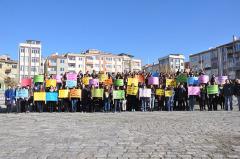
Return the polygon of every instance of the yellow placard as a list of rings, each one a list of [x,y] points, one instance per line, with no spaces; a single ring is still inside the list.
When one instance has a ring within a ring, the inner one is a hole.
[[[156,95],[160,96],[164,96],[164,89],[156,89]]]
[[[61,90],[59,90],[59,98],[68,98],[69,96],[69,90],[65,89]]]
[[[56,80],[54,79],[50,79],[46,80],[46,87],[52,87],[50,86],[56,87]]]
[[[70,97],[73,98],[81,98],[81,89],[71,89],[70,92]]]
[[[84,77],[83,76],[82,81],[84,85],[89,85],[89,79],[90,81],[91,77]]]
[[[108,76],[105,74],[99,74],[99,82],[106,82],[104,81],[108,79]]]
[[[165,97],[171,97],[173,94],[172,90],[166,90],[165,93]]]
[[[131,86],[133,83],[136,88],[138,85],[138,79],[136,78],[128,78],[128,80],[127,85],[130,86]]]
[[[46,99],[46,92],[34,92],[34,101],[45,101]]]
[[[134,87],[128,86],[127,89],[127,95],[137,95],[138,91],[138,87]]]
[[[168,87],[169,86],[176,87],[176,80],[174,79],[166,79],[166,86]]]

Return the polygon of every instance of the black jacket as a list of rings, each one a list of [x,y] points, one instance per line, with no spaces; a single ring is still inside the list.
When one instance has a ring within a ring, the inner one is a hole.
[[[232,96],[234,93],[234,89],[232,84],[225,84],[223,88],[223,95],[226,96]]]
[[[240,96],[240,84],[236,84],[234,87],[234,95],[239,96]]]

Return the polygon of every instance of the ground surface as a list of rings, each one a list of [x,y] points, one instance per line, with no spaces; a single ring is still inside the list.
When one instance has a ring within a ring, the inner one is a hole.
[[[220,111],[216,112],[145,112],[107,113],[88,113],[84,114],[80,113],[44,113],[40,114],[36,113],[8,114],[0,114],[0,158],[32,158],[106,158],[185,158],[240,158],[240,112],[235,111],[231,112]]]

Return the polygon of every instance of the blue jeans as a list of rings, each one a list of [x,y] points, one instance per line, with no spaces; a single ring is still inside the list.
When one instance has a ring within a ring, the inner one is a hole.
[[[155,97],[154,96],[150,98],[150,102],[149,105],[151,110],[153,110],[155,106]]]
[[[225,102],[224,105],[227,112],[229,110],[229,104],[230,104],[230,110],[233,110],[233,104],[232,104],[232,96],[224,96]],[[228,103],[230,103],[228,104]]]
[[[107,100],[105,100],[104,103],[104,110],[105,112],[109,112],[110,110],[110,102]]]
[[[239,110],[240,112],[240,96],[237,96],[238,104]]]
[[[121,103],[119,99],[115,99],[114,102],[114,112],[118,111],[116,110],[118,109],[120,113],[121,111]]]
[[[189,100],[189,111],[194,111],[194,104],[195,100],[193,96],[192,98],[190,95]]]
[[[72,112],[76,112],[77,110],[77,99],[73,99],[71,100],[72,108]]]
[[[147,98],[143,97],[141,99],[141,107],[142,111],[146,111],[147,105]]]
[[[166,108],[167,106],[167,111],[173,111],[172,100],[172,98],[171,97],[167,97],[165,102]]]
[[[39,112],[43,112],[43,105],[41,101],[37,101],[37,107]]]

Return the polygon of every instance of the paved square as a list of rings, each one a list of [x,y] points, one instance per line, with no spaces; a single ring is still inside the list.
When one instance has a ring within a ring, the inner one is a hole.
[[[44,113],[40,114],[36,113],[22,114],[0,114],[0,158],[21,158],[25,159],[30,158],[103,158],[199,158],[240,158],[240,112],[231,112],[220,111],[216,112],[145,112],[107,113],[89,113],[85,114],[79,113]]]

